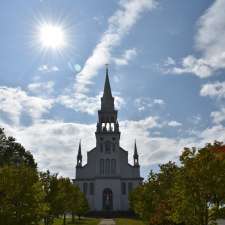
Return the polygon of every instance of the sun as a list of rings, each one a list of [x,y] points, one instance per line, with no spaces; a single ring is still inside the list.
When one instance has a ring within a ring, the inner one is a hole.
[[[39,42],[40,42],[43,48],[48,49],[58,50],[64,48],[67,44],[66,36],[65,31],[62,26],[49,23],[44,23],[39,26],[39,30],[38,34],[39,38]]]

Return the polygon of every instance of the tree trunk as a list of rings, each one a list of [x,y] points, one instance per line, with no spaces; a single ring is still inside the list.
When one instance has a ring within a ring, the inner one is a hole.
[[[73,211],[72,213],[72,221],[73,225],[75,222],[75,215]]]
[[[63,225],[66,225],[66,214],[64,212],[63,217]]]
[[[209,221],[208,214],[208,206],[206,201],[205,217],[205,225],[208,225]]]

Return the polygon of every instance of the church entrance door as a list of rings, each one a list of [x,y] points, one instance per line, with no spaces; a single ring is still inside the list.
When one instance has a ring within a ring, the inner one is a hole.
[[[112,211],[113,209],[113,193],[111,189],[107,188],[103,190],[103,210],[108,211]]]

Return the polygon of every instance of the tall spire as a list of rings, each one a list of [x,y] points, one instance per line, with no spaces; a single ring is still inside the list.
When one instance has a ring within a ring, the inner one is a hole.
[[[101,110],[108,111],[113,111],[114,109],[114,99],[112,95],[110,84],[108,72],[108,64],[106,64],[106,74],[104,88],[103,97],[101,99]]]
[[[136,140],[135,138],[134,148],[134,152],[133,156],[134,162],[134,166],[139,166],[139,158],[137,150]]]
[[[81,146],[81,141],[80,139],[79,145],[77,157],[77,166],[80,167],[82,166],[82,159]]]
[[[80,139],[78,151],[78,156],[82,156],[81,149],[81,141]]]
[[[135,138],[134,149],[134,157],[137,156],[138,156],[137,147],[136,143],[136,139]]]
[[[104,89],[103,98],[112,98],[111,88],[110,85],[108,71],[108,64],[106,64],[106,73],[105,82]]]

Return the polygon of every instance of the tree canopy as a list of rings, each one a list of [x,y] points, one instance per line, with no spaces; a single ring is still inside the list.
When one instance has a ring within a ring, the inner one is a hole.
[[[45,225],[49,225],[53,224],[55,218],[61,215],[64,215],[64,223],[65,225],[66,214],[69,213],[73,215],[73,224],[74,222],[74,215],[84,215],[88,209],[88,203],[85,196],[79,189],[79,188],[72,183],[69,178],[58,177],[58,174],[52,174],[48,171],[44,172],[40,172],[37,170],[37,166],[31,153],[28,151],[12,137],[7,137],[4,132],[4,130],[0,128],[0,224],[9,225],[15,224],[18,225],[39,225],[41,220],[44,220]]]
[[[20,143],[16,142],[16,139],[12,137],[7,137],[4,132],[4,129],[0,128],[0,167],[4,166],[5,165],[19,165],[24,164],[32,168],[36,168],[37,165],[34,160],[33,155],[29,152],[31,151],[26,151],[25,149]]]
[[[217,150],[225,147],[222,142],[216,142],[212,144],[208,144],[201,149],[191,148],[185,148],[180,157],[180,167],[171,162],[161,165],[159,172],[155,173],[151,171],[146,182],[131,193],[130,197],[131,207],[143,220],[148,222],[151,225],[181,224],[190,225],[206,225],[215,223],[217,218],[225,217],[224,209],[225,197],[225,151],[219,151]]]

